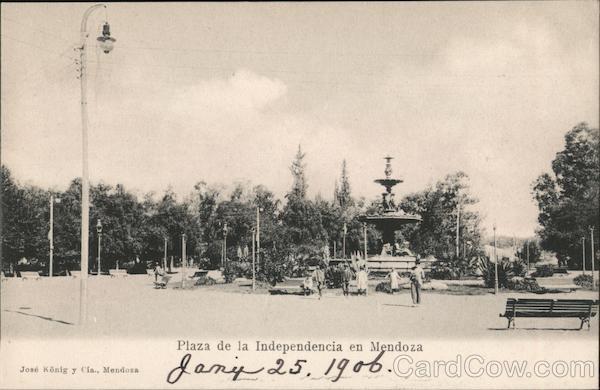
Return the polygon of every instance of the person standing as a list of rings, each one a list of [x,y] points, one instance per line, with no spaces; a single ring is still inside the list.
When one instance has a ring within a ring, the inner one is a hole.
[[[368,276],[366,271],[364,267],[361,267],[357,274],[357,286],[358,292],[361,296],[364,293],[365,296],[368,295]]]
[[[388,277],[390,281],[390,293],[394,295],[394,292],[399,291],[399,276],[395,268],[393,268],[388,275]]]
[[[353,273],[350,269],[348,265],[349,264],[344,264],[344,268],[342,272],[342,283],[343,295],[348,297],[349,293],[349,286],[350,282],[353,278]]]
[[[313,275],[318,291],[319,295],[319,299],[321,299],[322,295],[322,289],[324,288],[325,282],[325,274],[323,270],[321,265],[314,271]]]
[[[154,265],[154,269],[155,281],[156,283],[159,275],[162,276],[164,273],[158,262],[155,262]]]
[[[411,271],[411,295],[413,303],[413,306],[417,305],[421,303],[421,290],[423,283],[424,277],[424,271],[420,265],[420,260],[417,256],[414,266]]]

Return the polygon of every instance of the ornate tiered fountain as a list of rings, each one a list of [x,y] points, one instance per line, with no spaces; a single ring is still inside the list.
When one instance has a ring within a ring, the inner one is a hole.
[[[413,266],[416,259],[412,254],[408,248],[403,247],[403,243],[395,243],[395,231],[399,230],[401,226],[409,224],[414,224],[422,220],[419,216],[406,214],[396,203],[392,188],[404,180],[392,178],[392,172],[391,161],[394,157],[386,156],[385,178],[375,180],[375,182],[383,186],[386,191],[382,193],[382,213],[373,215],[364,215],[360,217],[361,221],[372,225],[381,232],[383,247],[381,254],[369,257],[367,263],[370,270],[375,271],[387,271],[394,268],[400,271],[405,271],[409,269]]]

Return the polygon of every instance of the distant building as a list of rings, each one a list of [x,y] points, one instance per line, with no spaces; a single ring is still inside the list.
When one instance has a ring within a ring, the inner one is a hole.
[[[518,259],[516,254],[512,247],[507,248],[496,248],[496,253],[497,257],[501,260],[506,257],[509,261],[514,261]],[[489,257],[494,262],[494,247],[491,245],[484,245],[484,250],[486,257]]]

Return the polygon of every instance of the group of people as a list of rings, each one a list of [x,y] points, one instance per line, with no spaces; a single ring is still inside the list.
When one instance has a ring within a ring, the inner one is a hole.
[[[350,292],[350,282],[356,278],[357,291],[358,295],[368,295],[368,274],[366,264],[359,264],[358,271],[354,272],[350,267],[348,263],[344,263],[341,272],[341,283],[344,296],[349,296]],[[302,284],[302,287],[305,295],[312,293],[316,287],[318,294],[320,300],[324,289],[326,287],[326,278],[323,264],[321,265],[310,274],[306,276]],[[425,277],[423,269],[420,264],[420,260],[417,258],[410,274],[411,294],[413,305],[417,305],[421,303],[421,291]],[[392,269],[388,275],[391,293],[399,291],[401,278],[396,269]]]
[[[415,266],[412,267],[409,278],[411,286],[411,296],[413,303],[413,305],[417,305],[421,303],[421,291],[425,277],[424,271],[420,264],[420,260],[417,258],[415,262]],[[387,276],[389,280],[390,284],[390,293],[398,292],[400,289],[400,280],[401,278],[396,269],[392,269]]]

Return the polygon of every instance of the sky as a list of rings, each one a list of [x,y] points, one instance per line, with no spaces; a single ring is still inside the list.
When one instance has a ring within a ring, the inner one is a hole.
[[[161,194],[170,185],[182,198],[191,192],[196,182],[264,184],[281,198],[293,183],[289,167],[300,144],[305,154],[309,194],[331,198],[345,158],[353,194],[374,200],[382,190],[373,180],[383,176],[385,155],[393,156],[393,175],[405,180],[394,190],[399,197],[425,188],[459,169],[469,175],[472,194],[480,200],[473,208],[482,214],[487,233],[496,224],[500,235],[532,236],[537,226],[537,208],[531,196],[532,183],[540,174],[551,170],[551,160],[564,146],[564,134],[583,120],[596,128],[599,121],[599,8],[596,1],[548,2],[316,3],[109,3],[106,10],[98,10],[89,18],[87,49],[90,181],[120,184],[139,194],[151,191]],[[78,66],[81,17],[90,4],[1,3],[1,160],[20,182],[63,191],[74,177],[81,177],[81,123]],[[116,41],[114,51],[104,55],[95,40],[106,20]]]

